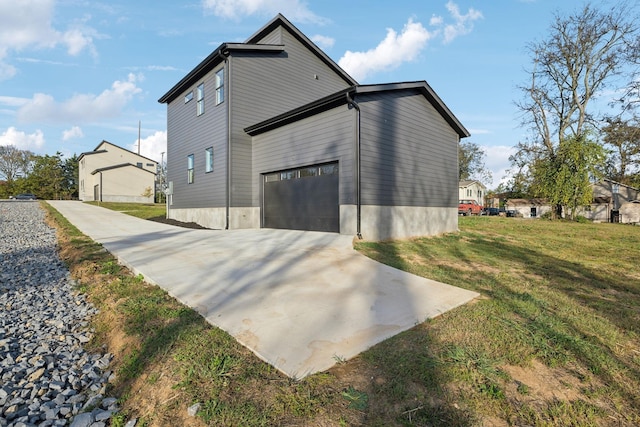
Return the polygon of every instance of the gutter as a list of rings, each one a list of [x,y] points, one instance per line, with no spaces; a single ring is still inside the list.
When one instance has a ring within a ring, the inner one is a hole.
[[[361,110],[359,106],[351,96],[349,92],[346,92],[347,105],[353,108],[357,111],[355,133],[355,154],[356,166],[355,170],[356,186],[356,197],[357,219],[357,235],[358,239],[362,240],[361,227],[361,161],[360,157],[361,147]]]
[[[227,102],[227,159],[226,188],[225,229],[230,230],[230,211],[231,199],[232,159],[231,155],[232,143],[232,123],[231,100],[231,88],[226,83],[231,81],[231,61],[229,49],[226,48],[220,52],[220,56],[225,60],[225,73],[223,85],[225,86],[225,102]]]

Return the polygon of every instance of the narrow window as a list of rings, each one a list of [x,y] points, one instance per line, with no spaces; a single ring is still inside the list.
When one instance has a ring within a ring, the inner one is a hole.
[[[213,170],[213,162],[214,158],[213,151],[213,147],[210,147],[205,150],[205,171],[206,173],[214,171]]]
[[[191,91],[187,93],[184,98],[184,102],[185,104],[192,100],[193,98],[193,91]]]
[[[216,99],[216,105],[217,105],[221,104],[224,100],[224,68],[223,68],[216,73],[215,81]]]
[[[188,177],[188,184],[190,184],[194,182],[194,156],[195,155],[191,154],[187,156]]]
[[[197,86],[197,115],[199,116],[203,114],[204,114],[204,83],[201,83],[201,84]]]

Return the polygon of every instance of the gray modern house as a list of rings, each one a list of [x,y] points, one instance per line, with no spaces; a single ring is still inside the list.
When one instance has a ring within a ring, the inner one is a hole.
[[[435,234],[457,230],[458,176],[457,148],[460,139],[470,134],[425,81],[372,85],[360,85],[284,17],[278,15],[244,43],[223,43],[158,100],[167,104],[168,122],[167,172],[170,185],[169,216],[180,221],[196,222],[206,227],[224,229],[263,227],[338,232],[375,240]]]

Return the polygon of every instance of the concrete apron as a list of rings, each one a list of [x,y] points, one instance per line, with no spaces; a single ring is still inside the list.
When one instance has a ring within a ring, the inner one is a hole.
[[[212,324],[226,331],[261,358],[290,377],[299,378],[330,368],[339,360],[349,359],[379,342],[478,297],[476,293],[413,275],[376,262],[352,250],[352,237],[333,233],[264,229],[217,231],[187,229],[143,220],[81,202],[52,201],[48,202],[81,231],[102,245],[136,274],[142,274],[148,282],[158,285],[180,301],[196,310]]]

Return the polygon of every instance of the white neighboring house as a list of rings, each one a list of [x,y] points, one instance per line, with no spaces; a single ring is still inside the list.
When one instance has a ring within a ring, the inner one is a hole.
[[[86,201],[122,202],[139,203],[153,203],[155,194],[155,180],[158,162],[118,146],[107,141],[102,141],[93,151],[82,153],[79,157],[79,200]]]
[[[463,180],[459,182],[459,198],[460,200],[464,199],[467,200],[471,199],[476,201],[480,206],[485,206],[486,187],[481,182],[474,180]]]

